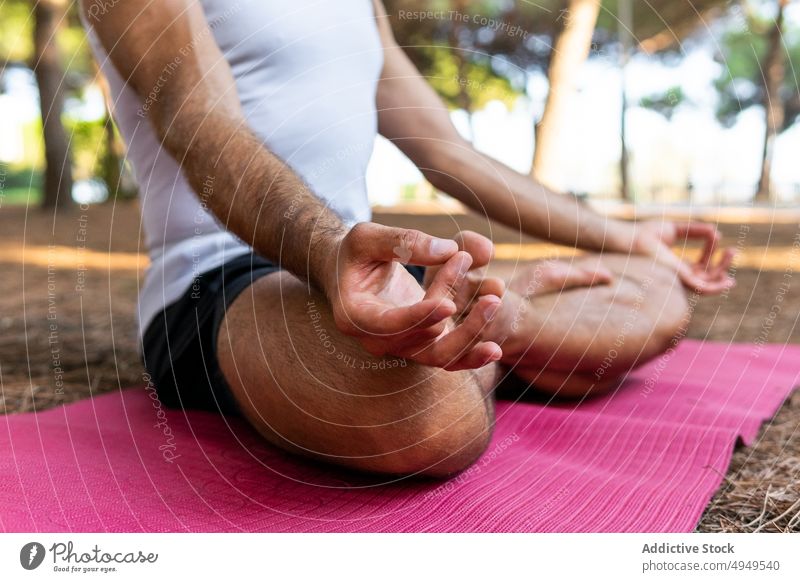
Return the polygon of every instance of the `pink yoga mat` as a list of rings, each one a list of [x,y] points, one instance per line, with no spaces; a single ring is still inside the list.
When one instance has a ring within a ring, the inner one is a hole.
[[[800,347],[733,345],[684,341],[679,348],[637,371],[617,394],[577,404],[500,403],[494,442],[473,468],[445,483],[406,479],[378,485],[376,479],[298,460],[266,445],[240,421],[209,414],[159,410],[145,388],[130,389],[36,414],[12,415],[0,418],[0,530],[59,532],[115,531],[426,532],[557,532],[692,531],[725,472],[737,437],[749,444],[797,383],[800,375]]]

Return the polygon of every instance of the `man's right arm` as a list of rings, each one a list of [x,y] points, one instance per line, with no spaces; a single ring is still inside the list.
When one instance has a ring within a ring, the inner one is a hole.
[[[250,244],[261,254],[324,289],[329,283],[322,275],[331,271],[325,263],[346,232],[344,225],[287,165],[263,146],[246,125],[232,74],[209,28],[200,3],[190,0],[128,0],[116,3],[103,14],[92,14],[92,0],[83,0],[84,13],[120,75],[142,97],[158,91],[148,103],[148,116],[164,147],[181,165],[188,181],[195,191],[207,194],[205,202],[228,229]],[[213,176],[214,189],[210,194],[202,187]]]
[[[462,325],[448,332],[444,321],[456,312],[452,297],[471,263],[454,241],[438,239],[417,231],[366,223],[349,230],[341,221],[282,160],[269,151],[246,125],[231,71],[210,30],[200,3],[192,0],[127,0],[115,3],[101,14],[92,9],[92,0],[81,0],[86,21],[91,24],[120,76],[143,98],[158,88],[157,98],[147,104],[150,120],[165,149],[178,161],[195,192],[203,191],[208,208],[232,232],[252,246],[261,255],[276,262],[294,274],[315,284],[330,299],[339,329],[358,338],[371,352],[406,356],[424,364],[449,368],[478,367],[499,357],[499,348],[491,342],[482,342],[478,314],[471,325]],[[413,265],[446,265],[426,293],[404,272],[398,275],[392,266],[398,247]],[[486,298],[483,303],[486,316],[500,299]],[[214,189],[210,194],[202,187],[213,176]]]

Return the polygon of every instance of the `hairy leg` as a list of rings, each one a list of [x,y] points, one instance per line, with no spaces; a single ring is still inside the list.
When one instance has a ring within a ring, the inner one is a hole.
[[[500,374],[497,364],[470,371],[448,372],[389,357],[379,359],[370,355],[354,340],[337,331],[327,299],[287,272],[279,272],[257,280],[234,301],[223,320],[216,347],[221,368],[246,418],[270,442],[289,451],[355,469],[392,474],[452,475],[468,466],[481,454],[488,442],[493,421],[493,401],[491,393]]]
[[[503,338],[504,363],[520,378],[541,390],[567,397],[576,397],[607,390],[616,386],[630,370],[663,353],[688,322],[686,294],[675,273],[647,258],[605,254],[581,256],[573,260],[572,268],[590,272],[598,268],[612,272],[613,278],[609,284],[558,290],[558,276],[547,278],[549,292],[538,292],[524,298],[518,291],[525,288],[535,266],[525,267],[509,282],[502,315],[494,324]],[[553,269],[553,264],[542,263],[544,270]],[[564,272],[563,266],[554,273]]]

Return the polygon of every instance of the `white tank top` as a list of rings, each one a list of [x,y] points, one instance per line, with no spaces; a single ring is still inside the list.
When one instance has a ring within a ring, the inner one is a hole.
[[[375,92],[383,60],[371,0],[245,0],[234,4],[226,0],[201,0],[211,32],[232,70],[247,123],[268,149],[289,164],[348,225],[371,219],[366,190],[365,175],[377,131]],[[89,21],[85,21],[90,44],[110,84],[113,100],[112,112],[127,146],[127,153],[139,185],[142,225],[150,262],[139,298],[139,329],[141,335],[155,315],[190,289],[196,276],[252,249],[233,235],[213,217],[189,185],[176,161],[162,147],[147,117],[148,97],[141,98],[121,78],[98,41]]]

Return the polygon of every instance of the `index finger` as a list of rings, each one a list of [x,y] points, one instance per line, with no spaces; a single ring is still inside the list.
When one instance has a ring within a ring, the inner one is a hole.
[[[369,335],[378,338],[384,338],[404,334],[414,330],[431,326],[441,322],[454,314],[456,310],[455,304],[451,300],[440,298],[435,299],[424,299],[411,305],[388,308],[380,306],[359,306],[357,313],[351,316],[352,323],[361,335]]]
[[[720,293],[734,286],[734,280],[725,272],[712,274],[704,272],[702,273],[695,273],[688,264],[684,264],[679,270],[678,273],[682,282],[686,287],[695,292],[702,295],[710,295]]]
[[[708,223],[698,222],[676,223],[676,238],[695,239],[704,239],[705,241],[701,256],[697,263],[707,269],[719,243],[721,236],[719,231],[715,225]]]
[[[371,260],[390,261],[396,260],[404,264],[410,264],[424,266],[432,266],[442,264],[459,251],[456,241],[432,236],[418,230],[401,228],[389,227],[373,223],[361,223],[351,230],[351,242],[363,255]]]
[[[457,294],[472,263],[472,258],[467,252],[459,251],[437,272],[427,290],[425,296],[426,299],[445,299],[455,300]]]

